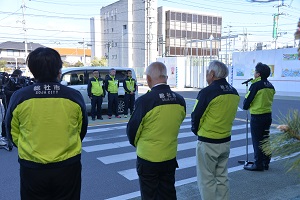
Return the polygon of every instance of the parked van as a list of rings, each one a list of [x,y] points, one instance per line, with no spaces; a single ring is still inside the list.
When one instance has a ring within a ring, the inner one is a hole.
[[[91,101],[89,97],[88,98],[87,87],[88,81],[92,76],[93,78],[93,73],[94,69],[99,71],[99,76],[104,80],[106,75],[109,74],[109,69],[110,71],[111,67],[70,67],[68,68],[62,68],[62,72],[61,81],[62,84],[68,86],[77,90],[81,93],[84,99],[88,113],[89,112],[91,111]],[[133,69],[131,68],[113,67],[116,71],[116,75],[115,76],[118,81],[119,79],[119,86],[118,95],[119,99],[118,106],[118,110],[119,114],[123,114],[124,112],[125,106],[124,97],[125,91],[123,87],[123,81],[127,76],[127,70],[131,70],[132,72],[132,76],[136,81],[136,75]],[[108,107],[108,102],[107,98],[107,94],[103,100],[102,109],[107,109]],[[137,99],[138,92],[136,89],[136,97]]]

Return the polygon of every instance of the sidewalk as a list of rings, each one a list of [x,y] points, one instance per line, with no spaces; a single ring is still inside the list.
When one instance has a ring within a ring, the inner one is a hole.
[[[233,200],[245,200],[243,199],[252,200],[300,200],[300,177],[299,173],[293,172],[287,172],[287,168],[285,168],[287,160],[282,160],[280,161],[272,162],[268,171],[259,172],[255,172],[247,171],[242,169],[235,172],[229,173],[230,193],[230,199]],[[176,188],[177,192],[177,196],[179,200],[201,199],[199,190],[196,182],[184,185],[183,185]]]

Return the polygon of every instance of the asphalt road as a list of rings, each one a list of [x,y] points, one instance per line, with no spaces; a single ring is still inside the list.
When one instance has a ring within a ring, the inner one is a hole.
[[[139,188],[138,181],[135,169],[135,149],[129,145],[125,132],[127,119],[122,118],[120,119],[114,119],[110,120],[106,119],[102,121],[98,120],[94,122],[90,121],[90,124],[87,135],[83,143],[82,160],[83,169],[82,172],[82,188],[81,199],[84,200],[120,199],[121,200],[134,198],[139,199]],[[187,116],[180,129],[179,138],[178,154],[179,168],[176,173],[176,184],[179,194],[178,199],[194,199],[199,198],[195,184],[196,179],[195,160],[195,148],[197,138],[190,131],[190,112],[192,111],[194,100],[197,95],[198,91],[178,92],[186,98],[187,106]],[[19,166],[17,160],[17,150],[15,147],[12,152],[8,152],[2,149],[0,151],[0,174],[1,178],[0,187],[0,199],[7,200],[15,200],[20,199],[19,194]],[[246,158],[245,154],[246,150],[245,144],[246,128],[245,124],[246,112],[239,109],[233,127],[232,135],[231,152],[228,166],[230,174],[241,173],[242,166],[237,162]],[[280,112],[285,113],[291,108],[300,108],[299,100],[292,100],[276,99],[273,106],[274,116],[278,115]],[[249,158],[253,159],[251,140],[249,140]],[[186,186],[193,190],[195,197],[188,196],[192,194],[186,192]],[[239,179],[232,179],[231,184],[239,185]],[[241,109],[243,98],[241,98],[240,107]],[[272,172],[272,163],[270,166],[270,172]],[[272,131],[276,131],[273,126]],[[275,163],[281,161],[273,161]]]

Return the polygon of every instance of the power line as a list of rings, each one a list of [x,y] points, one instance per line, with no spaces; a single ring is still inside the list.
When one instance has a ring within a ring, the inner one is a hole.
[[[195,2],[192,2],[192,4],[182,3],[181,3],[174,1],[168,0],[164,0],[164,1],[177,4],[182,5],[193,7],[201,8],[215,11],[220,11],[233,13],[246,14],[255,15],[253,14],[268,15],[268,16],[272,15],[264,12],[251,12],[240,10],[225,9],[227,8],[220,9],[219,7],[213,7],[213,8],[210,6],[202,6],[205,4],[201,4],[203,3],[197,5]],[[186,2],[191,2],[189,1],[183,1]]]
[[[22,8],[20,8],[18,9],[14,12],[10,14],[7,14],[9,15],[1,19],[0,20],[1,21],[16,13]]]
[[[66,2],[64,3],[51,1],[51,2],[42,1],[38,0],[32,0],[30,1],[40,3],[53,4],[58,5],[73,6],[89,6],[93,7],[96,6],[100,6],[104,4],[105,4],[105,2],[101,1],[101,5],[100,3],[93,2],[92,4],[92,2],[76,3],[72,2],[66,3]],[[106,3],[111,3],[112,2],[108,2]]]

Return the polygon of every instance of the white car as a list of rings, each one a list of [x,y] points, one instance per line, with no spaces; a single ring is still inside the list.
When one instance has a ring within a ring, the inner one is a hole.
[[[100,74],[99,74],[102,79],[104,80],[106,75],[109,74],[109,69],[110,71],[111,67],[71,67],[67,68],[62,68],[62,72],[61,81],[62,84],[80,91],[84,99],[88,113],[89,112],[91,111],[91,101],[89,97],[88,98],[87,87],[88,81],[92,76],[93,78],[93,74],[92,74],[94,70],[98,70]],[[127,70],[131,70],[132,72],[132,76],[136,81],[136,75],[133,68],[132,68],[113,67],[116,71],[116,79],[119,80],[119,86],[118,95],[119,99],[118,106],[118,110],[119,114],[123,114],[124,112],[125,105],[124,98],[125,91],[123,87],[123,80],[126,78]],[[107,94],[103,100],[102,109],[107,109],[108,107],[108,102],[107,98]],[[138,92],[136,89],[136,99],[138,95]]]

